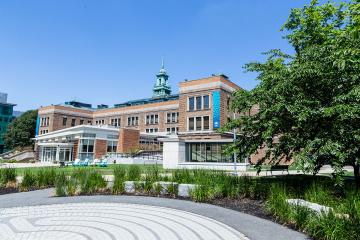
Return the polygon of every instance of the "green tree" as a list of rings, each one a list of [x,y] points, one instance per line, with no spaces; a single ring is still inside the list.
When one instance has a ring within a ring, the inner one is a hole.
[[[26,112],[19,117],[14,120],[8,127],[5,136],[5,144],[6,148],[11,149],[13,149],[17,147],[24,147],[33,145],[33,142],[31,138],[35,138],[35,131],[36,127],[37,115],[38,115],[37,110],[31,110]]]
[[[342,168],[346,165],[353,165],[357,186],[360,186],[360,51],[360,0],[354,0],[341,4],[330,3],[319,5],[318,1],[313,0],[310,4],[299,9],[293,9],[283,28],[287,35],[285,37],[294,48],[294,54],[290,55],[284,53],[279,50],[272,50],[267,53],[268,59],[262,63],[250,63],[245,66],[246,70],[258,73],[259,84],[251,91],[239,90],[235,95],[232,107],[236,112],[245,113],[256,104],[260,110],[254,114],[245,114],[229,123],[224,130],[238,128],[239,136],[233,148],[242,156],[246,156],[256,153],[260,146],[266,147],[266,156],[258,163],[259,167],[267,158],[273,164],[278,164],[281,157],[292,158],[307,172],[317,173],[321,166],[330,163],[334,170],[334,179],[341,185],[344,173]]]

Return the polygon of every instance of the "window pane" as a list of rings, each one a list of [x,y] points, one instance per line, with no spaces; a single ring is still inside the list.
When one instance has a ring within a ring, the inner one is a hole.
[[[204,122],[203,123],[204,127],[203,125],[204,129],[205,130],[209,130],[209,116],[204,116],[203,119]]]
[[[202,97],[196,97],[196,110],[201,110],[202,108]]]
[[[197,148],[198,144],[191,144],[191,161],[195,161],[196,162],[198,158],[198,153]]]
[[[196,130],[199,131],[201,130],[201,117],[196,117]]]
[[[65,116],[63,119],[63,126],[66,126],[67,120],[67,118]]]
[[[194,129],[194,118],[189,118],[189,131],[193,131]]]
[[[204,103],[203,102],[204,106],[204,109],[208,109],[209,107],[209,95],[205,95],[204,97],[203,95],[203,99]]]
[[[194,97],[190,97],[189,100],[189,111],[194,111]]]
[[[167,113],[167,123],[170,123],[171,119],[170,121],[171,117],[171,113]]]

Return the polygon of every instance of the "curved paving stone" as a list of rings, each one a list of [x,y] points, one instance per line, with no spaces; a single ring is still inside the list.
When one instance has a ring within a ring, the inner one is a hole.
[[[251,240],[304,240],[309,238],[305,235],[270,221],[239,212],[212,205],[181,200],[151,197],[129,196],[88,196],[66,197],[52,197],[54,194],[54,189],[47,189],[37,191],[0,195],[0,219],[5,210],[15,209],[26,206],[24,209],[31,209],[30,206],[38,206],[35,208],[45,207],[56,204],[62,205],[79,203],[84,204],[90,204],[101,203],[102,206],[121,203],[125,206],[140,206],[157,211],[163,211],[163,209],[170,209],[172,213],[180,212],[195,216],[219,223],[227,229],[231,229],[240,233],[240,238],[244,235]],[[134,217],[125,224],[121,228],[111,225],[114,221],[119,221],[108,215],[104,215],[101,222],[92,219],[91,226],[87,226],[95,231],[101,230],[105,225],[117,231],[127,232],[123,229],[130,224],[134,224],[144,232],[148,232],[150,237],[159,234],[149,227],[155,224],[162,229],[167,228],[162,226],[163,222],[150,221],[149,225],[143,226],[133,223]],[[24,237],[20,239],[48,239],[52,240],[65,239],[89,239],[87,234],[76,232],[68,232],[62,233],[56,237],[47,236],[40,238],[41,232],[32,233],[32,238]],[[69,228],[81,229],[86,226],[82,226],[82,221],[76,221],[81,217],[91,218],[88,212],[84,215],[79,213],[72,219],[67,219],[67,222],[73,221]],[[48,221],[47,217],[45,220],[32,218],[28,223],[38,227],[44,227],[44,221]],[[175,226],[180,229],[186,228],[181,224],[185,222],[190,223],[181,217],[180,224],[172,221],[171,230]],[[114,212],[118,215],[125,214],[130,218],[130,214],[134,214],[135,209],[127,209],[124,213]],[[53,212],[56,217],[59,213],[72,215],[72,211],[66,211],[61,208],[58,212]],[[5,227],[0,230],[1,234],[15,230],[8,224],[9,228]],[[138,221],[147,221],[144,216],[150,211],[146,211],[141,215],[137,215]],[[6,222],[8,218],[1,218],[0,224]],[[51,231],[59,233],[54,225]],[[6,238],[0,237],[0,240],[8,240],[14,238]],[[109,215],[109,210],[105,209],[105,213]],[[169,216],[161,213],[163,218]],[[165,230],[160,232],[160,236],[165,232]],[[190,229],[185,231],[192,234]],[[167,229],[167,233],[171,234],[169,229]],[[190,226],[196,223],[192,221]],[[160,216],[156,216],[158,220]],[[19,217],[25,219],[24,217]]]
[[[226,225],[212,219],[188,212],[167,208],[134,204],[116,203],[69,203],[67,204],[62,204],[8,208],[0,209],[1,214],[0,219],[0,239],[26,239],[30,240],[67,239],[79,240],[86,239],[112,240],[116,239],[133,240],[205,240],[209,239],[216,240],[243,240],[247,239],[244,235]]]

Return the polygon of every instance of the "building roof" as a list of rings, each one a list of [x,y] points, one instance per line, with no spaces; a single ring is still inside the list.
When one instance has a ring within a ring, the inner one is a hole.
[[[174,100],[178,100],[179,98],[179,94],[173,94],[175,95],[164,96],[166,97],[154,98],[147,98],[136,100],[128,101],[123,103],[117,104],[114,105],[115,108],[118,108],[132,106],[148,104],[153,103],[164,102]]]
[[[18,104],[6,103],[1,103],[0,101],[0,105],[3,106],[15,106]]]

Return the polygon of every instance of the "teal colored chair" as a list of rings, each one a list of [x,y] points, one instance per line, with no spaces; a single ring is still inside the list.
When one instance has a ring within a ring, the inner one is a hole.
[[[82,162],[81,161],[80,166],[83,166],[84,167],[89,165],[89,159],[87,158]]]
[[[73,167],[77,167],[80,166],[81,162],[80,159],[75,159],[75,160],[72,164]]]

